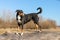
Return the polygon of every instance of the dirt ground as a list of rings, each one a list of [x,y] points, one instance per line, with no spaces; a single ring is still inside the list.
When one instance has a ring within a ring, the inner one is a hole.
[[[39,31],[34,31],[30,33],[27,32],[25,33],[21,36],[20,34],[16,34],[12,32],[13,33],[8,33],[6,32],[2,34],[0,34],[0,40],[60,40],[60,31],[50,31],[46,30],[48,31],[37,32]]]

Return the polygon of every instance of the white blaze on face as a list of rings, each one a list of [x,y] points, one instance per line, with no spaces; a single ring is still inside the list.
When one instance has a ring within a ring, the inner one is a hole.
[[[18,22],[22,22],[21,21],[20,19],[22,18],[18,15]]]

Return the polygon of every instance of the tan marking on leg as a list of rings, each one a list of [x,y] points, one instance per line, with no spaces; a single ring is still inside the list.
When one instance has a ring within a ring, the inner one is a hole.
[[[17,30],[18,29],[17,31],[19,32],[20,31],[20,27],[18,26]]]
[[[21,37],[23,34],[23,29],[21,29]]]
[[[36,23],[36,28],[40,33],[41,31],[41,30],[38,25]],[[38,30],[39,28],[40,30]]]
[[[19,35],[19,30],[20,32],[19,27],[18,25],[17,30],[18,31],[14,33],[18,35]]]
[[[38,29],[38,25],[36,23],[36,29]]]

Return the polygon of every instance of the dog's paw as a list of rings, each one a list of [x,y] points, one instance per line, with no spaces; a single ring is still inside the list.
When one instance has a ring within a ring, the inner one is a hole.
[[[39,32],[42,32],[40,29]]]
[[[22,37],[23,33],[14,33],[17,35],[21,35]]]
[[[20,33],[13,33],[17,35]]]
[[[43,31],[38,31],[41,32]]]
[[[21,37],[23,34],[24,33],[21,33]]]

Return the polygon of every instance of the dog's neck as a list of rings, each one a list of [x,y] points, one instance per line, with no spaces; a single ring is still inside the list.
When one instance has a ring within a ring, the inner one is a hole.
[[[24,15],[25,14],[21,15],[18,15],[18,19],[22,19]]]
[[[18,23],[19,21],[21,24],[22,19],[24,15],[25,14],[21,15],[17,14]]]
[[[22,23],[21,22],[21,18],[20,15],[17,16],[18,22]]]

